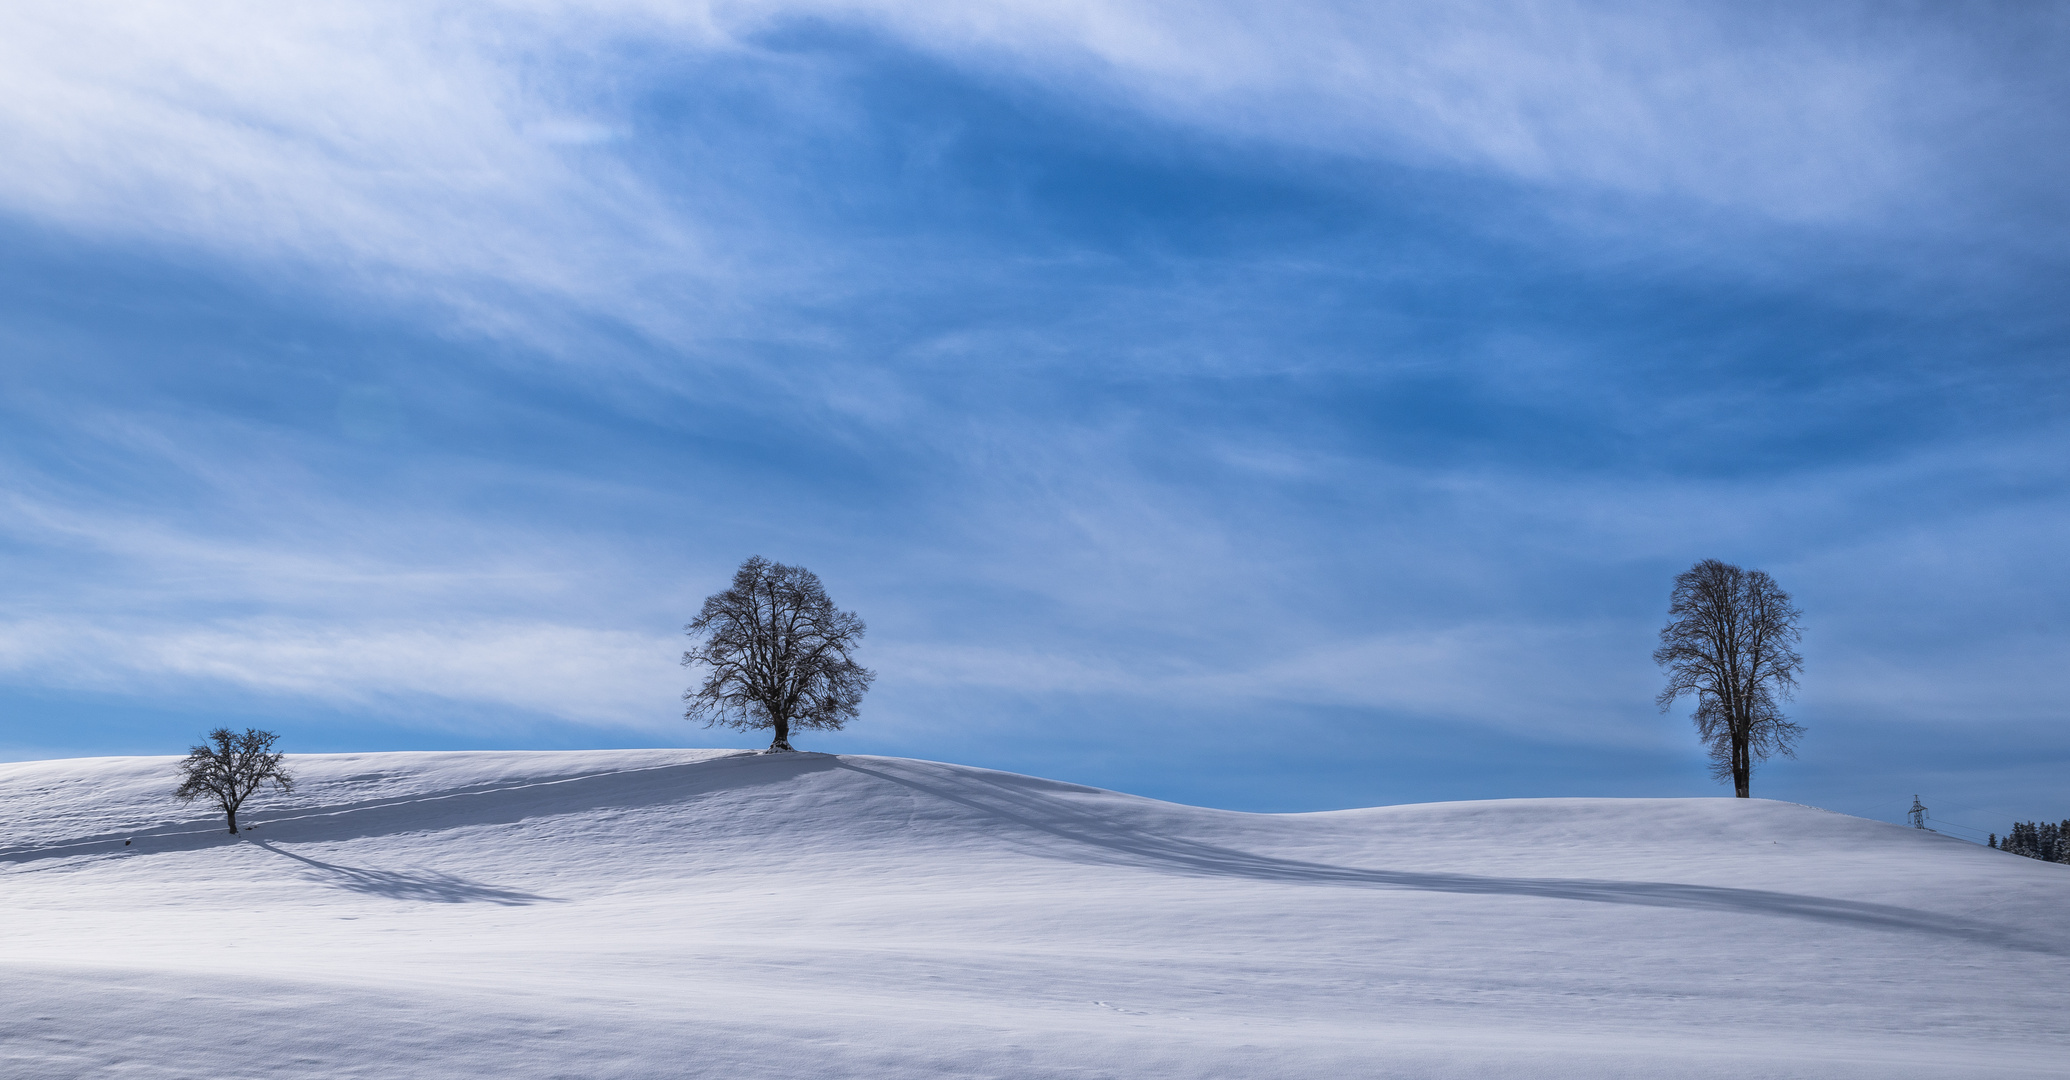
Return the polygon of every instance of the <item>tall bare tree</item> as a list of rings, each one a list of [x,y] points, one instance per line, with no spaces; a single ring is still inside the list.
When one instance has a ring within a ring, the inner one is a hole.
[[[220,727],[208,733],[207,742],[192,747],[189,755],[178,766],[183,779],[174,796],[185,803],[204,796],[213,800],[225,813],[230,834],[238,833],[237,814],[244,801],[269,782],[282,792],[292,791],[293,779],[283,764],[285,754],[271,750],[277,739],[275,733],[249,728],[241,735]]]
[[[1768,574],[1707,558],[1676,578],[1670,606],[1670,620],[1660,633],[1661,644],[1652,657],[1668,674],[1668,683],[1655,701],[1665,713],[1681,695],[1694,695],[1698,704],[1692,718],[1711,754],[1713,778],[1733,781],[1736,797],[1749,798],[1753,763],[1777,753],[1794,757],[1794,744],[1804,730],[1781,714],[1777,701],[1791,699],[1803,661],[1793,647],[1800,640],[1799,611]]]
[[[755,555],[740,565],[730,588],[707,598],[698,617],[685,630],[697,643],[683,655],[683,665],[709,669],[702,686],[685,692],[686,717],[743,729],[772,728],[774,733],[769,752],[792,751],[789,739],[793,727],[833,731],[858,715],[858,706],[875,675],[851,658],[867,628],[857,614],[836,610],[816,575],[801,566],[786,566]]]

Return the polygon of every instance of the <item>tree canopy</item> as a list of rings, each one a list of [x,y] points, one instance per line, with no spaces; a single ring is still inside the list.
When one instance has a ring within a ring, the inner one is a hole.
[[[218,728],[208,733],[206,742],[191,747],[190,754],[178,764],[182,782],[173,795],[184,803],[203,796],[211,799],[225,813],[229,832],[238,833],[237,812],[247,799],[267,783],[284,792],[292,790],[293,780],[284,765],[285,754],[271,750],[278,738],[274,733],[251,728],[239,735],[226,728]]]
[[[792,728],[836,730],[858,715],[860,702],[875,676],[851,656],[867,629],[861,617],[836,609],[817,576],[802,566],[788,566],[754,555],[740,566],[729,588],[706,599],[698,617],[684,629],[696,642],[683,656],[683,665],[707,670],[703,684],[685,692],[687,718],[743,729],[773,728],[770,752],[791,751],[789,739]]]
[[[1736,797],[1750,797],[1752,762],[1778,754],[1794,757],[1794,745],[1804,729],[1784,716],[1777,702],[1791,699],[1803,661],[1793,647],[1800,638],[1800,612],[1769,574],[1706,558],[1677,577],[1670,604],[1670,620],[1660,633],[1661,644],[1652,657],[1667,672],[1668,682],[1655,701],[1664,713],[1683,694],[1697,698],[1693,721],[1712,758],[1712,776],[1733,781]]]

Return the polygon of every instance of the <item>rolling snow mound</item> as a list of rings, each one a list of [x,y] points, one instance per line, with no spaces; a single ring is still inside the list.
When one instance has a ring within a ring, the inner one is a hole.
[[[2070,1039],[2063,1008],[2070,871],[1916,830],[1765,800],[1505,800],[1269,816],[1201,809],[984,769],[880,757],[670,750],[294,756],[296,791],[256,796],[232,837],[216,815],[171,801],[174,758],[72,759],[0,766],[0,1074],[9,1077],[263,1078],[1362,1077],[2034,1077],[2063,1075]]]

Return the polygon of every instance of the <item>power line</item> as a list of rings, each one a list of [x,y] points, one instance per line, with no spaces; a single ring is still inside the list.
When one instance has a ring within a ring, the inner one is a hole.
[[[1936,827],[1931,831],[1942,831],[1951,829],[1974,835],[1965,838],[1974,840],[1979,837],[1993,836],[1997,834],[1980,829],[1947,821],[1937,818],[1929,817],[1925,820],[1931,821]]]

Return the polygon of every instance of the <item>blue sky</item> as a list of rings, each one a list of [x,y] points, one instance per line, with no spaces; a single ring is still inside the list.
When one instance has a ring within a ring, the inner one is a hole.
[[[1769,570],[1805,609],[1802,757],[1757,771],[1755,792],[1895,820],[1916,792],[1953,824],[2069,815],[2064,541],[2070,533],[2067,19],[2051,8],[1613,4],[532,3],[368,4],[314,13],[265,4],[19,4],[0,20],[0,623],[0,755],[175,753],[216,722],[273,727],[291,750],[753,744],[681,721],[680,627],[750,553],[809,566],[872,627],[863,658],[881,673],[859,723],[808,748],[953,759],[1229,808],[1279,810],[1511,795],[1716,795],[1684,713],[1658,714],[1650,655],[1674,574],[1707,556]]]

